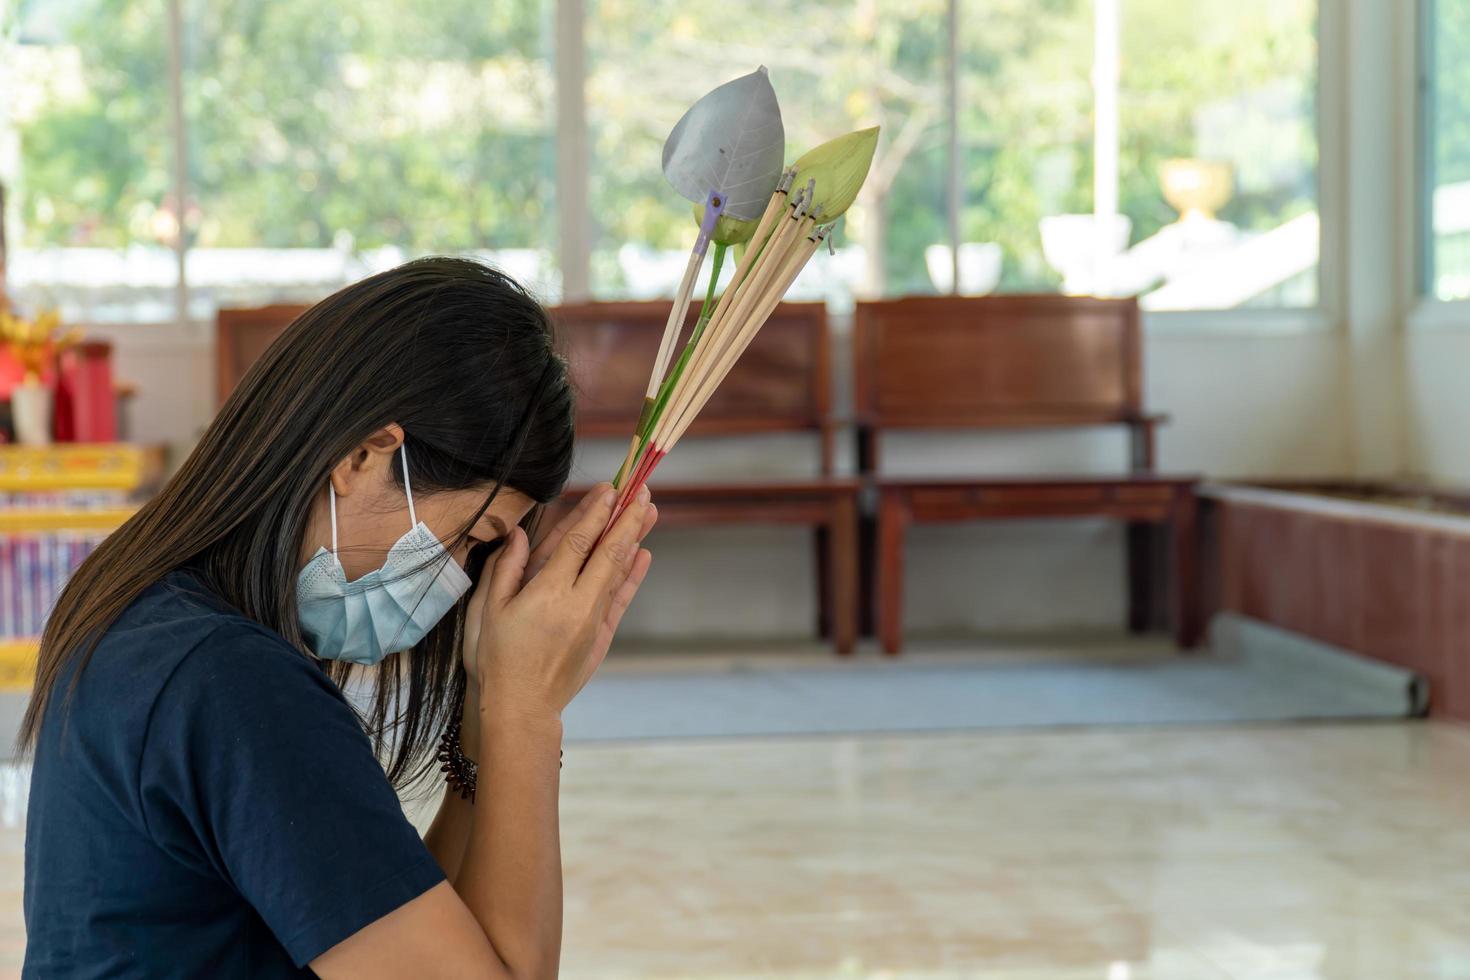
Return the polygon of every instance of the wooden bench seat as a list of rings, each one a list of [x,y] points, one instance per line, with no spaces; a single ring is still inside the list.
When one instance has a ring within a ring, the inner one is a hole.
[[[926,479],[882,478],[875,481],[879,499],[875,556],[877,619],[880,640],[886,653],[901,651],[905,533],[911,524],[1034,518],[1105,517],[1127,522],[1133,535],[1141,527],[1162,526],[1170,531],[1169,579],[1174,583],[1171,614],[1175,641],[1184,650],[1198,643],[1195,477],[1138,476],[1105,477]],[[1149,542],[1130,543],[1129,626],[1139,632],[1156,618],[1152,608],[1155,590]]]
[[[1043,295],[970,298],[926,297],[858,304],[855,321],[855,400],[858,414],[860,468],[877,495],[872,591],[877,631],[885,653],[901,651],[905,530],[914,523],[1037,518],[1101,517],[1127,524],[1128,625],[1137,632],[1160,620],[1154,571],[1157,528],[1170,530],[1171,616],[1175,640],[1182,649],[1194,646],[1199,639],[1194,487],[1197,477],[1155,475],[1155,429],[1165,418],[1143,412],[1138,308],[1135,301]],[[1118,474],[911,477],[887,474],[880,468],[880,438],[893,430],[988,430],[1081,427],[1120,424],[1131,433],[1128,470]]]

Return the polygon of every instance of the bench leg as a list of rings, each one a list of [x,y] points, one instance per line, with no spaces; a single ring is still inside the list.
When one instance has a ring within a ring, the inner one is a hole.
[[[844,495],[833,502],[831,524],[825,533],[829,550],[826,557],[828,598],[827,603],[827,621],[836,652],[841,655],[852,654],[855,645],[858,627],[858,587],[859,581],[857,504],[855,495]]]
[[[1154,622],[1153,541],[1153,525],[1141,522],[1129,522],[1126,527],[1127,545],[1128,625],[1131,633],[1142,633],[1148,630]]]
[[[1171,516],[1171,549],[1173,612],[1175,639],[1178,646],[1183,650],[1193,649],[1200,643],[1202,630],[1200,619],[1199,572],[1196,499],[1192,491],[1185,491],[1176,499]]]
[[[883,653],[893,655],[901,652],[903,631],[902,618],[903,590],[904,539],[909,516],[906,502],[900,493],[884,492],[880,494],[876,550],[875,602],[879,637]]]
[[[858,636],[877,636],[876,605],[872,598],[876,595],[876,513],[859,508],[858,517],[858,594],[860,598],[858,606]]]
[[[817,614],[816,632],[820,638],[831,639],[833,635],[832,604],[833,579],[832,556],[832,533],[828,526],[820,525],[813,530],[815,572],[816,576]]]

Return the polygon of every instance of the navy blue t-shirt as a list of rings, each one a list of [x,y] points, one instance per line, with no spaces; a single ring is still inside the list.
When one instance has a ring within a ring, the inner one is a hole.
[[[107,631],[66,710],[62,706],[70,676],[59,677],[41,729],[34,761],[25,844],[26,977],[161,977],[262,978],[310,975],[305,963],[445,879],[406,816],[354,714],[333,681],[281,637],[230,608],[184,572],[175,572],[147,591]]]

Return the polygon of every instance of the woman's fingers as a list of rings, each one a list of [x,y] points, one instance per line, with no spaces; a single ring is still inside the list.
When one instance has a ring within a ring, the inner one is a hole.
[[[588,665],[577,687],[578,694],[590,680],[605,658],[622,619],[646,576],[651,564],[652,554],[645,549],[640,549],[628,574],[623,583],[614,594],[607,610],[604,620],[599,628]]]
[[[611,483],[600,483],[584,494],[573,510],[560,519],[537,546],[531,556],[526,572],[526,579],[535,577],[547,563],[566,533],[580,521],[587,510],[598,498],[612,490]]]
[[[649,491],[644,487],[603,537],[601,542],[587,560],[581,575],[577,581],[578,588],[591,588],[601,597],[598,608],[604,610],[616,589],[627,576],[639,551],[639,543],[644,533],[644,525],[651,507]]]
[[[565,529],[556,547],[542,570],[543,574],[550,574],[568,584],[574,583],[577,579],[607,525],[617,498],[617,492],[608,487],[590,502],[577,520]]]
[[[629,573],[613,594],[605,619],[607,628],[612,632],[616,631],[624,614],[631,604],[646,576],[651,564],[652,557],[651,552],[646,549],[639,549]]]
[[[498,556],[492,556],[487,563],[487,567],[482,570],[477,583],[466,608],[464,629],[467,649],[474,649],[484,620],[484,608],[491,594],[490,584],[493,577],[493,572]]]
[[[519,593],[524,577],[529,555],[529,543],[524,529],[516,525],[510,531],[496,558],[495,565],[489,576],[488,604],[496,608],[502,607]]]
[[[640,542],[644,540],[651,531],[657,520],[658,514],[656,506],[650,503],[646,510],[642,527],[638,536]]]

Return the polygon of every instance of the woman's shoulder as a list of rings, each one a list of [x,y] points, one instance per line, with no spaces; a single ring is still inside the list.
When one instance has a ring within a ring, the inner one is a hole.
[[[178,570],[168,574],[143,591],[106,630],[98,644],[97,653],[100,659],[139,657],[167,661],[206,647],[205,639],[245,640],[286,651],[296,652],[282,636],[250,619],[212,591],[201,577],[188,570]]]
[[[107,630],[103,641],[114,640],[138,631],[158,629],[180,634],[189,631],[213,631],[221,628],[254,627],[284,643],[284,639],[255,623],[231,605],[210,586],[202,575],[186,567],[168,573],[141,592],[122,612]]]
[[[193,573],[174,571],[143,592],[105,632],[75,685],[79,698],[103,698],[114,704],[131,705],[146,713],[163,691],[219,684],[229,688],[288,685],[336,688],[313,661],[274,631],[254,621],[229,605]]]
[[[135,782],[145,752],[179,755],[187,750],[211,751],[226,737],[248,736],[249,731],[229,725],[247,716],[260,725],[286,726],[295,707],[310,707],[318,714],[350,713],[335,685],[313,661],[278,634],[233,609],[193,578],[172,574],[149,588],[118,617],[83,664],[73,665],[56,678],[37,743],[35,771],[43,786],[59,781],[98,783],[128,812],[137,810]],[[85,765],[59,765],[66,758],[85,761]]]

